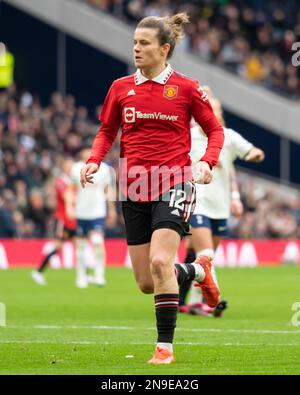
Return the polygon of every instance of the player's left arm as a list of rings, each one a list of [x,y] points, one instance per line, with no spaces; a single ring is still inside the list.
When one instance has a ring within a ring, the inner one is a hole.
[[[232,129],[226,129],[230,145],[231,152],[232,162],[238,157],[246,161],[261,162],[264,158],[264,152],[260,149],[256,147],[250,142],[237,132]],[[243,213],[243,207],[240,196],[235,169],[233,163],[232,163],[230,171],[231,200],[231,213],[239,218]]]
[[[238,157],[248,162],[261,162],[265,159],[265,154],[263,150],[255,146],[236,131],[232,129],[227,129],[228,136],[229,136],[234,157]]]
[[[258,163],[263,161],[265,158],[265,154],[263,150],[259,148],[254,146],[244,158],[245,161],[249,162],[249,161]]]

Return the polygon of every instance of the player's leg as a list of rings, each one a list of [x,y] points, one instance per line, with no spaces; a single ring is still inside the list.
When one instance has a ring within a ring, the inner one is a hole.
[[[177,269],[174,273],[174,260],[180,241],[180,235],[172,229],[157,229],[152,235],[150,251],[150,265],[154,286],[154,296],[156,316],[157,331],[158,335],[156,351],[153,357],[149,362],[154,364],[163,363],[170,363],[174,361],[173,352],[173,341],[177,318],[179,300],[178,283],[178,268],[186,267],[189,271],[182,270],[185,276],[191,279],[196,279],[201,282],[206,279],[206,273],[202,265],[193,263],[189,265],[183,264],[176,264]]]
[[[129,253],[132,264],[132,268],[134,273],[135,279],[141,291],[146,294],[152,294],[154,291],[154,285],[152,277],[150,270],[150,263],[149,259],[150,249],[150,243],[151,242],[139,245],[129,245],[128,248]]]
[[[88,242],[88,232],[85,220],[77,219],[76,237],[75,241],[76,251],[76,286],[79,288],[87,288],[88,286],[87,270],[86,257],[86,250]]]
[[[147,293],[153,293],[155,288],[152,273],[150,270],[150,242],[153,243],[152,236],[153,231],[152,224],[152,209],[153,203],[140,203],[127,201],[122,203],[123,216],[125,221],[128,250],[131,258],[133,271],[138,285],[142,292]],[[174,259],[180,238],[174,231],[167,230],[172,233],[172,237],[176,244],[168,254],[169,271],[173,282],[172,292],[177,294],[176,298],[173,300],[171,316],[174,311],[177,313],[178,299],[178,287],[174,269]],[[159,244],[154,236],[154,242],[152,252],[152,260],[155,279],[158,277],[154,268],[160,258],[157,251],[165,248],[165,240],[168,246],[171,241],[159,238]],[[167,349],[161,351],[163,354],[163,363],[169,363],[173,362],[173,353]],[[174,319],[171,323],[167,323],[168,327],[168,332],[174,332]],[[164,312],[168,315],[170,314],[165,307]],[[158,286],[158,280],[156,280],[156,290]],[[163,250],[159,252],[163,255]],[[170,340],[169,338],[162,340]],[[176,323],[176,314],[175,321]]]
[[[154,229],[164,228],[175,230],[181,237],[190,235],[190,226],[189,226],[195,203],[196,189],[194,184],[190,182],[184,182],[186,183],[176,185],[161,197],[162,202],[153,205],[155,216],[154,214],[153,225]],[[191,261],[193,257],[192,251],[190,251],[190,254],[187,258],[189,262],[179,263],[175,263],[175,270],[179,286],[180,286],[187,281],[191,281],[195,278],[201,282],[205,276],[205,272],[201,265],[192,263]]]
[[[194,195],[195,187],[190,183],[186,183],[191,186],[189,191],[183,190],[182,185],[173,187],[169,192],[169,200],[165,193],[159,202],[153,202],[151,219],[153,232],[151,240],[150,253],[150,268],[154,285],[154,297],[156,316],[157,334],[158,332],[157,345],[153,358],[148,362],[154,364],[170,363],[174,361],[173,354],[173,341],[177,318],[179,299],[178,285],[186,280],[191,280],[195,279],[201,283],[207,279],[206,268],[200,264],[175,264],[176,269],[174,273],[174,261],[179,245],[181,238],[187,233],[186,229],[194,202]]]
[[[182,312],[187,312],[186,307],[186,302],[187,296],[191,287],[192,281],[190,280],[186,280],[181,283],[179,291],[179,311]],[[186,247],[187,251],[186,256],[184,260],[185,263],[191,263],[195,261],[196,257],[192,244],[190,236],[186,241]]]
[[[191,239],[193,247],[195,251],[196,257],[200,255],[206,255],[212,258],[213,260],[214,256],[214,252],[213,237],[211,226],[206,216],[204,220],[203,226],[199,227],[192,227],[192,234]]]
[[[37,271],[41,273],[45,272],[45,271],[48,266],[50,259],[59,252],[62,246],[62,240],[60,239],[56,239],[53,243],[53,249],[45,255],[41,262]]]
[[[95,258],[95,263],[94,276],[92,279],[93,283],[99,286],[104,286],[106,283],[105,277],[106,255],[104,240],[104,237],[102,229],[100,229],[100,225],[102,226],[99,221],[99,229],[95,226],[93,226],[93,229],[89,231],[89,239],[92,246]]]
[[[213,246],[214,252],[216,251],[222,239],[221,235],[217,234],[213,234]],[[216,273],[215,266],[213,266],[212,269],[212,274],[218,286],[219,286],[218,281],[217,275]]]
[[[38,284],[41,285],[45,285],[46,281],[44,275],[45,271],[47,268],[52,257],[56,255],[60,250],[62,246],[62,244],[64,233],[64,226],[63,222],[59,221],[56,221],[55,230],[55,239],[53,242],[53,248],[49,251],[46,254],[42,259],[37,269],[37,270],[32,271],[31,275],[33,280]]]
[[[149,259],[151,235],[152,232],[151,227],[151,203],[141,203],[129,201],[122,202],[122,210],[125,222],[127,243],[129,253],[136,282],[142,292],[148,294],[154,292],[154,287],[152,277],[150,271],[150,264]]]
[[[152,275],[150,271],[150,263],[149,259],[150,249],[150,243],[139,245],[129,245],[128,248],[129,253],[136,282],[143,293],[150,294],[154,293],[154,285]],[[175,270],[175,272],[177,283],[181,283],[180,279],[181,275],[185,275],[185,271]],[[195,275],[193,271],[190,277],[194,278]],[[192,280],[187,280],[182,283],[185,283]],[[178,266],[182,267],[182,265],[176,264]],[[174,270],[174,265],[172,269]]]
[[[152,210],[151,207],[151,203],[137,203],[129,200],[122,203],[122,209],[125,222],[128,249],[136,281],[140,289],[144,293],[154,293],[154,286],[152,276],[150,270],[149,256],[150,250],[150,244],[152,232],[151,215]],[[165,214],[164,212],[157,214],[158,219],[161,220]],[[181,219],[179,218],[177,227],[181,228]],[[177,270],[177,274],[185,271],[183,270]],[[167,208],[167,215],[169,215],[170,208]],[[182,277],[180,274],[178,277]]]
[[[175,292],[178,293],[178,283],[175,270],[174,272],[174,260],[179,246],[180,238],[177,232],[171,229],[159,229],[154,231],[151,239],[150,252],[150,268],[154,285],[154,293],[171,293]]]
[[[150,268],[154,285],[154,296],[157,330],[158,334],[156,350],[154,356],[148,363],[159,363],[160,356],[166,363],[173,362],[173,341],[177,318],[177,314],[179,298],[178,285],[176,274],[174,270],[174,261],[180,241],[180,237],[178,233],[171,229],[158,229],[153,232],[150,249]]]
[[[214,254],[223,236],[226,236],[227,226],[226,219],[210,219],[204,216],[203,218],[202,225],[197,228],[193,228],[192,233],[192,241],[194,244],[198,255],[205,255],[210,256],[213,260]],[[226,308],[227,306],[227,302],[223,300],[219,301],[218,305],[213,309],[210,308],[203,299],[203,296],[198,287],[192,287],[190,303],[191,309],[190,313],[197,315],[212,315],[219,317]],[[217,276],[214,265],[213,267],[212,265],[211,272],[214,282],[219,288]]]
[[[215,224],[213,232],[213,239],[214,251],[216,251],[223,237],[227,236],[227,221],[228,220],[224,219],[223,220],[219,220],[219,222]],[[228,302],[225,300],[221,298],[220,302],[218,304],[214,309],[213,312],[213,316],[217,318],[221,317],[228,306]],[[216,280],[217,282],[217,276],[215,270],[213,266],[212,274]]]
[[[212,235],[211,224],[208,218],[202,215],[193,215],[191,222],[192,227],[191,231],[192,235],[191,238],[191,242],[195,252],[196,257],[203,255],[211,258],[212,260],[214,257],[214,253]],[[200,309],[201,312],[203,300],[201,289],[198,287],[191,287],[189,304]],[[207,315],[207,313],[211,313],[203,310],[203,315]]]

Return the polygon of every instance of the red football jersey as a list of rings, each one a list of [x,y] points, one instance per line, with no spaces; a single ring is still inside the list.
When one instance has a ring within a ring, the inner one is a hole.
[[[56,201],[56,205],[55,218],[60,221],[63,222],[64,226],[71,229],[75,229],[76,227],[76,220],[75,218],[71,219],[67,216],[66,210],[66,206],[64,198],[64,194],[71,183],[70,179],[66,176],[61,176],[56,179],[55,182]]]
[[[201,89],[198,82],[176,72],[168,65],[160,75],[151,80],[146,79],[138,69],[135,74],[114,81],[106,97],[100,117],[101,124],[93,144],[91,156],[87,162],[100,164],[107,153],[116,137],[120,124],[122,128],[120,156],[127,161],[121,170],[122,177],[122,192],[127,195],[133,183],[137,184],[137,179],[143,179],[145,183],[140,185],[149,186],[148,193],[138,196],[137,201],[150,201],[170,188],[167,184],[163,184],[162,179],[167,175],[168,171],[157,179],[155,175],[161,168],[170,169],[174,167],[185,171],[175,171],[170,186],[182,181],[188,181],[192,180],[190,155],[191,143],[190,123],[192,116],[208,136],[208,145],[205,155],[198,160],[206,161],[212,168],[217,162],[224,139],[223,128],[216,118],[206,95]]]

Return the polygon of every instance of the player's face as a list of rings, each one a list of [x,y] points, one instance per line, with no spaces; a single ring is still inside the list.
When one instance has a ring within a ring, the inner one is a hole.
[[[134,39],[134,45],[133,49],[134,55],[134,62],[136,67],[142,69],[150,69],[155,67],[161,63],[165,62],[168,52],[169,48],[169,44],[165,44],[161,46],[157,37],[158,29],[146,28],[139,28],[135,30]]]

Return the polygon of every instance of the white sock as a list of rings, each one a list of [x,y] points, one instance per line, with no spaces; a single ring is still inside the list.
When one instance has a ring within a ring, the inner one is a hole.
[[[173,352],[173,344],[171,343],[166,343],[160,342],[162,343],[157,343],[157,346],[164,348],[166,348],[171,352]]]
[[[190,291],[190,295],[189,302],[191,304],[202,303],[203,301],[201,289],[202,288],[198,287],[192,286]]]
[[[101,282],[101,281],[105,281],[105,250],[103,237],[97,234],[91,238],[93,249],[95,257],[95,272],[94,270],[95,276],[95,280]],[[95,237],[98,236],[98,238]]]
[[[85,250],[87,241],[86,240],[82,238],[78,238],[76,241],[76,265],[77,279],[81,279],[86,277],[86,270],[87,272],[85,261]]]
[[[199,282],[203,281],[205,277],[205,272],[201,265],[192,263],[192,264],[195,269],[196,277],[195,275],[195,280]],[[213,249],[207,248],[205,249],[203,249],[196,252],[196,257],[198,257],[201,255],[207,256],[211,258],[212,260],[214,257],[214,253]]]
[[[197,257],[201,255],[204,255],[209,257],[213,260],[215,255],[214,250],[209,248],[206,249],[200,250],[196,253],[196,255]],[[214,280],[219,289],[219,286],[215,269],[214,265],[212,265],[211,269],[211,273]]]
[[[200,282],[204,280],[205,276],[205,272],[203,268],[200,264],[191,263],[192,267],[193,266],[195,270],[195,281],[196,281]]]

